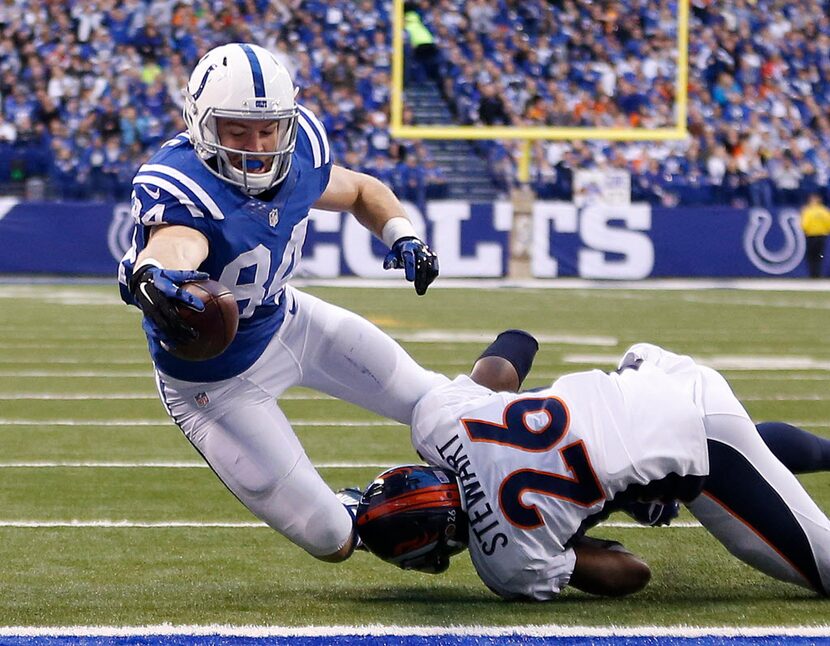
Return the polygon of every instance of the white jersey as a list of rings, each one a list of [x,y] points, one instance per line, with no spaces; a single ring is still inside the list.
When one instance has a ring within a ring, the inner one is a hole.
[[[547,389],[521,393],[496,393],[463,376],[431,390],[419,402],[413,414],[412,439],[414,447],[427,462],[448,468],[458,475],[470,523],[469,549],[479,576],[493,591],[505,597],[527,597],[542,600],[554,597],[569,581],[576,559],[568,543],[586,519],[602,510],[605,503],[630,486],[659,480],[670,474],[703,476],[708,474],[708,455],[702,415],[688,384],[648,362],[637,368],[609,374],[597,370],[564,376]]]

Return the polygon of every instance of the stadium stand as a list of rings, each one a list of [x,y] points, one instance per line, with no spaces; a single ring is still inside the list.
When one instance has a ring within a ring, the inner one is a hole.
[[[221,42],[257,41],[278,54],[293,73],[303,102],[324,118],[337,162],[374,174],[411,201],[450,196],[486,202],[510,190],[516,178],[517,144],[393,141],[387,129],[391,57],[390,0],[240,0],[236,2],[161,0],[8,0],[0,5],[0,189],[3,193],[62,199],[127,200],[132,172],[161,141],[183,129],[180,92],[189,69],[201,53]],[[632,198],[658,205],[797,205],[812,191],[830,199],[830,30],[830,1],[737,0],[727,6],[708,0],[692,0],[689,63],[689,139],[678,143],[536,142],[532,152],[532,184],[540,198],[569,199],[574,168],[624,168],[632,172]],[[610,3],[585,0],[420,0],[407,3],[406,123],[429,123],[660,127],[672,124],[677,57],[675,4],[655,0],[626,0]]]

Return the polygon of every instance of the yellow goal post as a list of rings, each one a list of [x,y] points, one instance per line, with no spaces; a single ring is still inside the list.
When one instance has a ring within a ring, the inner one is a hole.
[[[516,127],[511,126],[445,125],[440,124],[414,125],[403,125],[404,43],[404,0],[393,0],[391,93],[390,100],[390,133],[393,137],[406,139],[475,140],[522,140],[524,144],[518,170],[519,181],[527,182],[529,178],[530,154],[530,141],[542,140],[579,141],[594,140],[617,141],[654,141],[681,140],[687,137],[687,113],[689,0],[678,0],[677,33],[677,72],[674,111],[677,119],[673,127],[655,128],[617,128],[536,126]]]

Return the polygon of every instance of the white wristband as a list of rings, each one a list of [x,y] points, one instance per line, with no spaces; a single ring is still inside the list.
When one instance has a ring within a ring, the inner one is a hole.
[[[399,216],[392,218],[386,222],[382,230],[381,237],[384,243],[391,248],[396,241],[403,237],[418,237],[412,224],[408,218]]]
[[[153,266],[163,270],[163,267],[161,263],[155,259],[150,257],[147,257],[142,260],[140,264],[136,265],[133,269],[133,275],[137,275],[143,268],[149,266]]]

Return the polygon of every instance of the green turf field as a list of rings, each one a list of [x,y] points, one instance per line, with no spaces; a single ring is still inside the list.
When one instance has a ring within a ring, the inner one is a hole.
[[[625,600],[602,600],[569,590],[551,604],[504,603],[479,583],[466,556],[456,557],[448,573],[437,577],[401,572],[363,552],[337,567],[318,562],[268,529],[257,527],[166,527],[163,523],[247,523],[255,521],[215,478],[166,417],[157,398],[137,312],[119,304],[113,287],[4,285],[0,287],[0,540],[0,625],[185,624],[352,625],[356,624],[451,625],[581,624],[586,625],[810,625],[830,622],[830,604],[799,588],[769,579],[736,561],[701,528],[597,528],[592,534],[620,540],[651,563],[654,577],[646,591]],[[397,338],[424,365],[451,375],[467,371],[489,335],[508,327],[522,327],[546,338],[527,386],[543,385],[561,373],[593,367],[608,368],[631,342],[646,340],[689,354],[722,369],[754,418],[790,420],[824,436],[830,434],[830,343],[830,292],[679,291],[606,289],[433,289],[421,299],[412,290],[315,288],[311,292],[363,314]],[[282,404],[289,418],[305,422],[296,432],[332,487],[367,483],[380,469],[374,466],[330,466],[326,464],[385,465],[414,460],[406,429],[351,406],[297,389]],[[830,474],[804,476],[803,481],[823,509],[830,510]],[[89,521],[128,521],[149,527],[89,526]],[[364,428],[337,425],[345,420],[373,422]],[[70,527],[43,526],[75,520],[88,526]],[[32,527],[10,526],[21,521],[36,521]]]

